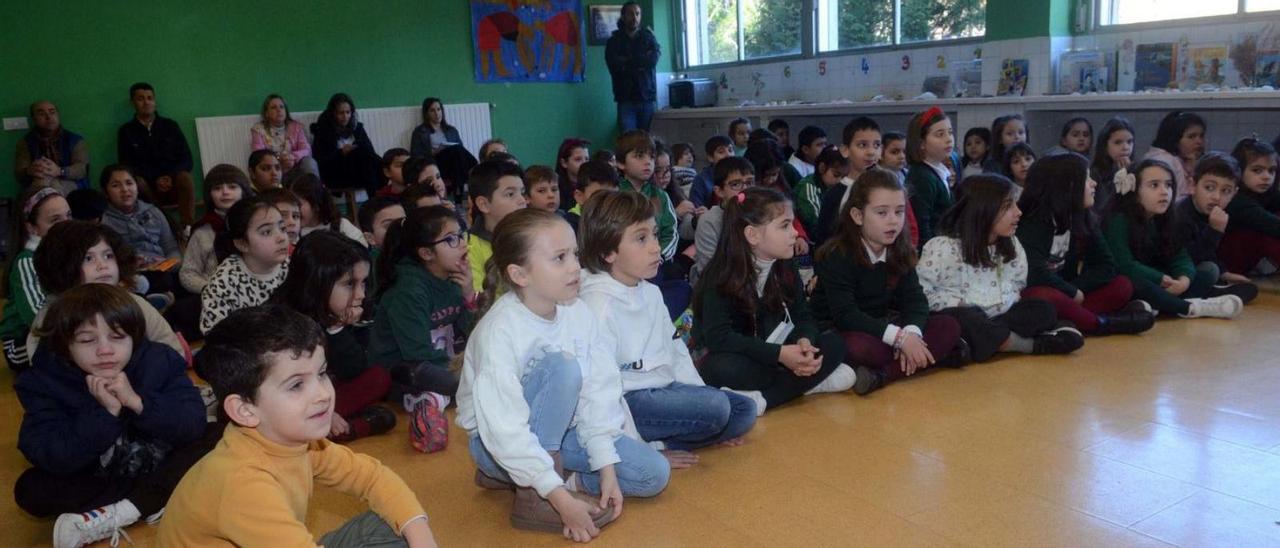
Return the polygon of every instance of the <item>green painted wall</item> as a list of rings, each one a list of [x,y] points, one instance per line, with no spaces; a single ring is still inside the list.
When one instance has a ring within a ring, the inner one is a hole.
[[[986,40],[1001,40],[1050,36],[1068,36],[1072,0],[987,0]]]
[[[196,146],[195,117],[254,113],[267,93],[282,93],[296,111],[321,110],[332,92],[351,93],[359,108],[414,105],[430,94],[449,102],[489,102],[494,104],[493,129],[525,164],[550,163],[563,136],[579,136],[601,144],[612,143],[615,113],[602,46],[588,46],[585,84],[475,84],[468,1],[457,0],[391,0],[356,4],[335,0],[167,2],[69,0],[49,3],[31,2],[8,11],[10,26],[0,36],[0,117],[25,116],[31,101],[48,98],[58,104],[64,126],[88,138],[94,169],[115,161],[116,128],[132,115],[126,91],[134,81],[148,81],[156,87],[160,114],[178,120],[194,150]],[[13,196],[17,187],[12,175],[13,149],[25,131],[0,132],[0,196]],[[649,0],[647,13],[669,19],[646,18],[648,25],[659,22],[658,36],[668,53],[670,5],[660,0],[656,14]],[[658,70],[669,70],[671,60],[664,58]]]

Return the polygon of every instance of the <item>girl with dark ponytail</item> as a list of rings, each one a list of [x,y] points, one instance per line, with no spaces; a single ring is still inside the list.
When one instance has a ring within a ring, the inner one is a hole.
[[[394,393],[402,393],[404,406],[411,415],[410,431],[415,447],[428,452],[443,449],[447,441],[447,425],[443,411],[458,389],[458,375],[449,364],[464,345],[466,336],[471,330],[476,302],[468,259],[467,233],[460,226],[452,210],[439,205],[411,210],[406,217],[388,228],[377,264],[378,304],[370,340],[369,362],[390,370]]]

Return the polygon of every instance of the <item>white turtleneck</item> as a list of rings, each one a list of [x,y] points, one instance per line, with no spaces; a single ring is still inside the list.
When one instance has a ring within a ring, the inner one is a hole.
[[[763,296],[764,289],[775,260],[764,260],[757,257],[754,260],[757,275],[756,284],[757,296]]]

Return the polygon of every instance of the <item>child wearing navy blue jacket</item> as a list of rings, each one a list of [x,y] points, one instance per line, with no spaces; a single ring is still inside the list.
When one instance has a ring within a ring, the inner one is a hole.
[[[19,449],[33,465],[18,478],[14,489],[17,505],[36,517],[59,516],[54,526],[53,546],[79,546],[120,535],[120,529],[162,510],[181,476],[212,446],[206,435],[206,410],[199,393],[187,376],[185,359],[171,348],[145,339],[145,319],[137,304],[124,288],[95,282],[70,289],[51,305],[41,331],[42,342],[33,359],[33,368],[18,377],[14,387],[24,409],[18,441]]]

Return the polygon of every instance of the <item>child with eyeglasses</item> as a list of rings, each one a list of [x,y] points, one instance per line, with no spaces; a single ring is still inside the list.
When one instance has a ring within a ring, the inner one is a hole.
[[[451,210],[441,205],[411,210],[406,217],[388,228],[376,272],[380,296],[370,339],[369,362],[389,369],[393,381],[392,394],[401,394],[404,407],[411,415],[410,433],[415,447],[426,452],[443,449],[447,442],[447,424],[443,411],[458,390],[458,375],[449,366],[451,360],[463,348],[466,336],[471,331],[476,300],[468,254],[468,236]]]

